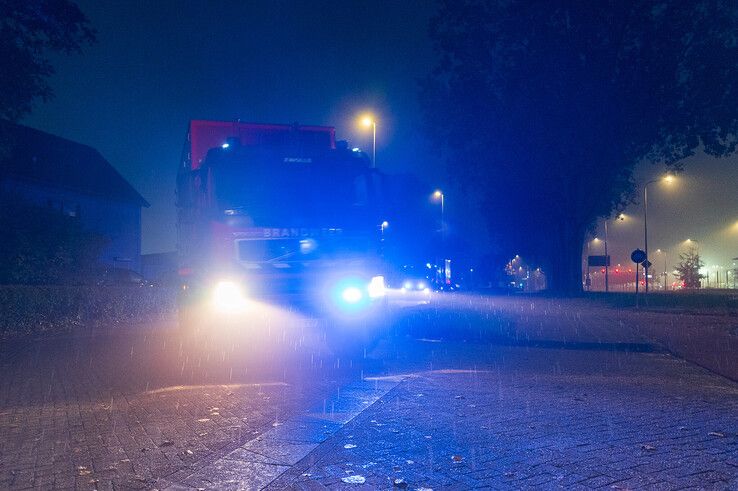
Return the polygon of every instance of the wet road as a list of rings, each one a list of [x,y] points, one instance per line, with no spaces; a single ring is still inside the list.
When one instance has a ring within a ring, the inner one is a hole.
[[[671,490],[690,486],[731,489],[738,483],[738,385],[664,353],[619,321],[590,322],[578,312],[516,300],[458,295],[438,298],[434,305],[396,310],[375,339],[354,350],[343,349],[339,332],[320,320],[281,308],[264,307],[256,317],[229,323],[214,323],[204,332],[184,332],[171,325],[151,326],[92,337],[50,340],[5,348],[0,379],[0,488],[115,489],[206,488],[221,489],[353,487],[467,488],[485,485],[496,487],[658,487]]]

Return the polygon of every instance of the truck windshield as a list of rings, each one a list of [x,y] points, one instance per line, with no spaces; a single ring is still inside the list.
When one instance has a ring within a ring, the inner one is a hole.
[[[373,213],[369,210],[371,178],[364,170],[348,165],[342,166],[332,162],[296,162],[278,161],[223,159],[211,167],[212,184],[214,188],[219,214],[223,215],[234,214],[248,216],[254,225],[263,226],[298,227],[322,227],[363,228],[371,223]]]
[[[299,262],[317,259],[335,259],[355,255],[363,255],[372,251],[368,237],[355,236],[353,237],[341,236],[330,237],[274,239],[246,239],[237,241],[237,251],[239,261],[246,262],[284,263],[289,262]]]

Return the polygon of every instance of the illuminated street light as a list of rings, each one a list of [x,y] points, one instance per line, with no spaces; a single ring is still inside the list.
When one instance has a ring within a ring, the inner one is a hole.
[[[444,226],[444,217],[445,199],[445,195],[440,189],[436,189],[432,195],[433,199],[440,202],[441,208],[441,230],[443,236]]]
[[[372,163],[372,167],[376,167],[376,125],[377,127],[376,120],[372,117],[368,115],[361,118],[361,124],[367,128],[371,127],[373,131],[373,146]]]
[[[667,251],[663,251],[660,248],[656,250],[656,254],[661,254],[663,257],[664,262],[664,266],[663,273],[660,274],[662,275],[664,279],[664,283],[663,288],[665,291],[668,289],[668,277],[667,264],[668,256]]]
[[[648,264],[649,260],[648,251],[648,230],[647,226],[648,204],[648,185],[657,182],[664,181],[668,183],[672,183],[674,179],[672,175],[668,175],[655,179],[651,180],[645,183],[643,187],[644,197],[644,246],[646,257],[644,268],[644,275],[645,293],[648,293],[649,288],[648,273]]]
[[[608,243],[608,221],[606,218],[604,221],[604,226],[605,238],[604,242],[605,252],[605,289],[606,293],[609,292],[609,266]],[[616,218],[615,220],[624,221],[626,217],[622,212]]]
[[[436,189],[431,196],[432,199],[440,202],[440,212],[441,210],[440,220],[441,246],[441,255],[445,256],[445,229],[444,218],[445,200],[445,196],[442,190]],[[445,264],[445,257],[442,257],[443,261]]]
[[[384,238],[384,232],[385,230],[389,225],[388,221],[384,220],[380,225],[381,235],[381,239],[383,242]]]

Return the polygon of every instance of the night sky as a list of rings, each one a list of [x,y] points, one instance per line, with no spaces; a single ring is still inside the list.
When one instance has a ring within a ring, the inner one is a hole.
[[[369,109],[378,119],[378,167],[390,172],[411,171],[422,174],[430,185],[443,181],[438,160],[434,158],[422,136],[416,84],[433,66],[434,58],[427,32],[428,19],[435,9],[432,0],[383,1],[195,1],[101,2],[77,1],[98,32],[99,42],[82,55],[54,58],[58,74],[51,80],[57,98],[40,106],[23,123],[97,148],[153,206],[143,212],[143,253],[166,251],[175,249],[174,181],[189,119],[240,120],[258,122],[321,124],[336,126],[338,138],[350,140],[353,145],[371,150],[371,134],[355,123],[360,114]],[[687,163],[687,172],[671,187],[650,187],[649,246],[678,252],[680,242],[687,238],[697,239],[707,264],[731,265],[730,258],[738,256],[738,158],[716,160],[698,156]],[[642,210],[634,205],[625,212],[631,219],[610,226],[610,247],[614,262],[623,262],[632,248],[642,245]],[[638,168],[637,178],[644,181],[660,172],[656,166],[644,165]],[[448,196],[449,207],[460,197]]]

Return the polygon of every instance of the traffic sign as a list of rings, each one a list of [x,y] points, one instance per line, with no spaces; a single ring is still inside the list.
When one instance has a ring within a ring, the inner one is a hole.
[[[649,269],[652,265],[652,263],[646,259],[646,260],[643,261],[642,264],[644,268]]]
[[[593,267],[597,267],[610,266],[610,256],[598,255],[588,255],[588,266]]]
[[[643,250],[637,249],[631,253],[631,260],[635,263],[641,263],[647,259],[646,254]]]

